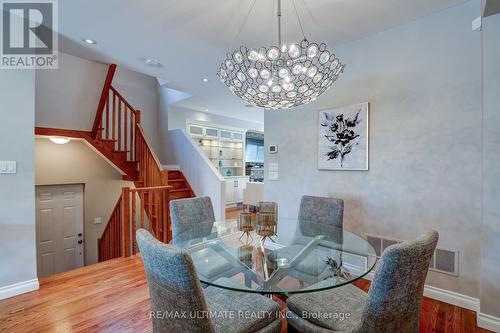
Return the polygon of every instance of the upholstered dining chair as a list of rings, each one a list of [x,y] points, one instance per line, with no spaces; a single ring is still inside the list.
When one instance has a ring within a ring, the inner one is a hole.
[[[180,247],[184,247],[185,243],[197,238],[209,237],[212,233],[215,216],[210,197],[194,197],[196,198],[180,199],[170,201],[170,209],[172,228],[172,244]],[[195,262],[200,274],[207,280],[215,280],[219,278],[234,275],[233,267],[225,258],[221,256],[209,246],[208,246],[191,253],[192,258]],[[205,263],[205,257],[212,257],[211,263]],[[204,283],[202,287],[207,287]]]
[[[158,333],[203,333],[226,332],[242,333],[251,332],[268,333],[281,332],[281,320],[279,316],[280,306],[270,299],[260,295],[251,293],[236,292],[214,287],[208,287],[204,291],[199,282],[197,272],[190,256],[186,251],[158,241],[147,231],[140,228],[135,234],[146,273],[150,295],[152,312],[153,332]],[[264,315],[237,315],[242,313],[259,314]]]
[[[211,233],[213,224],[215,221],[215,216],[210,197],[204,196],[206,197],[199,197],[174,200],[170,201],[170,211],[172,227],[172,237],[174,238],[185,231],[203,227],[200,231],[206,233],[207,235]]]
[[[342,228],[343,224],[343,219],[344,203],[342,199],[324,197],[310,196],[304,195],[301,200],[298,217],[298,220],[304,222],[309,222],[317,224],[323,224],[334,225]]]
[[[324,232],[325,240],[307,255],[303,258],[301,262],[294,266],[290,273],[302,283],[306,282],[310,284],[318,282],[318,275],[329,273],[329,268],[327,262],[328,258],[334,256],[335,252],[332,253],[332,248],[337,249],[341,249],[343,240],[343,217],[344,203],[342,199],[306,195],[302,197],[299,210],[297,230],[290,245],[282,249],[276,250],[276,256],[286,258],[290,260],[295,257],[314,236]]]
[[[430,262],[438,240],[438,234],[435,230],[422,235],[415,240],[403,242],[389,247],[384,251],[377,266],[375,275],[367,294],[352,285],[348,285],[330,290],[292,296],[287,301],[288,308],[287,315],[288,323],[300,332],[309,333],[319,333],[334,332],[353,333],[357,332],[370,333],[415,333],[419,331],[419,318],[425,280]],[[332,315],[319,317],[319,313]]]

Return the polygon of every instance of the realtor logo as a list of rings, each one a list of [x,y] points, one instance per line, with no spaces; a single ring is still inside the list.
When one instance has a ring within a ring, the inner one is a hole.
[[[3,1],[1,6],[2,12],[1,37],[2,35],[1,48],[1,55],[0,68],[5,69],[58,69],[58,58],[57,49],[58,45],[57,24],[57,2],[48,0],[33,0],[31,1]]]

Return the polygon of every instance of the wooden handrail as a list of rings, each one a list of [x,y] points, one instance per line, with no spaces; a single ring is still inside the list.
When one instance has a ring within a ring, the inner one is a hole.
[[[106,77],[101,94],[97,110],[97,112],[92,129],[91,134],[92,139],[96,139],[99,128],[106,103],[108,98],[109,92],[116,68],[116,64],[111,64],[108,69]]]
[[[131,189],[131,192],[141,192],[153,190],[158,190],[171,189],[174,187],[172,186],[166,185],[168,186],[160,186],[146,187]]]
[[[141,112],[133,107],[111,84],[112,77],[114,72],[114,65],[110,65],[94,126],[97,123],[96,134],[91,140],[104,145],[109,149],[113,149],[114,154],[118,153],[127,165],[133,165],[134,170],[127,173],[129,179],[134,181],[136,188],[123,187],[121,195],[115,208],[99,241],[99,260],[107,260],[117,255],[128,256],[137,252],[135,233],[137,228],[147,228],[161,241],[168,242],[171,237],[169,210],[168,206],[169,190],[173,187],[168,185],[168,173],[163,171],[162,166],[140,124]],[[116,229],[115,224],[118,219],[120,225],[118,239],[114,233]]]
[[[140,124],[136,124],[136,145],[135,143],[136,160],[138,163],[138,176],[141,187],[163,186],[168,184],[167,173],[163,172],[162,166],[158,158],[152,149],[150,144]]]
[[[129,108],[134,114],[137,112],[134,107],[130,105],[122,95],[111,85],[109,88],[122,102],[125,106]]]

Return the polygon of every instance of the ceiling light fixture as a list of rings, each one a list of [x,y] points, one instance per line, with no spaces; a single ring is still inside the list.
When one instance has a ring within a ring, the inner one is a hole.
[[[147,65],[155,67],[160,67],[162,66],[161,63],[157,60],[150,58],[146,58],[144,62]]]
[[[98,43],[94,40],[90,39],[83,39],[84,42],[88,44],[94,44],[94,45]]]
[[[236,50],[228,52],[225,60],[221,65],[217,74],[221,80],[230,90],[234,94],[252,105],[269,109],[286,109],[306,104],[314,100],[328,89],[343,71],[345,67],[335,55],[328,50],[325,43],[310,42],[305,36],[300,18],[296,9],[294,0],[292,2],[303,37],[301,43],[282,44],[281,33],[281,0],[277,0],[278,36],[278,46],[262,47],[256,49],[243,46]],[[255,4],[254,1],[240,29],[244,26]]]
[[[71,139],[60,137],[51,137],[49,138],[53,143],[58,144],[65,144],[69,142],[70,140]]]
[[[202,81],[206,83],[207,82],[210,80],[207,78],[203,78]]]

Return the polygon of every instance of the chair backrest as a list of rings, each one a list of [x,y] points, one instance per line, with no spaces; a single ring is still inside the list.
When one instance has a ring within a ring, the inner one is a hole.
[[[200,228],[203,226],[207,235],[211,233],[213,223],[215,222],[215,217],[213,208],[210,197],[198,197],[193,198],[174,200],[170,201],[170,211],[172,227],[172,237],[174,238],[183,232],[196,228]]]
[[[431,259],[435,249],[439,235],[435,230],[422,235],[417,239],[390,246],[383,253],[377,266],[375,275],[370,288],[366,305],[364,309],[361,326],[358,332],[414,333],[419,331],[419,319],[425,281]]]
[[[308,222],[320,224],[327,224],[336,226],[342,228],[343,224],[343,219],[344,203],[342,199],[331,198],[325,197],[303,196],[301,200],[298,219],[303,222]]]
[[[191,258],[187,252],[181,249],[168,245],[157,240],[147,231],[143,229],[138,229],[136,235],[137,241],[146,272],[150,294],[153,326],[153,332],[158,333],[185,332],[215,332],[214,328],[210,319],[204,315],[208,310],[205,300],[203,290],[200,284],[197,273]]]

